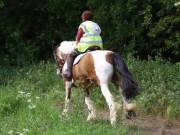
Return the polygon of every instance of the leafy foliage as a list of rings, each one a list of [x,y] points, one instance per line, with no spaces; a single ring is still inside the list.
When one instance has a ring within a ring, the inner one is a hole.
[[[88,114],[87,108],[84,102],[84,94],[82,90],[77,88],[72,90],[71,107],[69,117],[65,118],[61,114],[63,110],[65,93],[64,89],[63,80],[56,76],[54,64],[41,62],[40,64],[16,68],[12,67],[8,68],[1,68],[0,77],[0,129],[0,134],[17,134],[23,133],[23,134],[60,134],[64,135],[85,134],[90,135],[103,134],[107,135],[112,134],[122,134],[124,135],[136,132],[136,134],[140,134],[139,129],[132,128],[128,127],[123,124],[123,117],[121,113],[118,115],[119,119],[116,127],[112,128],[108,121],[101,120],[90,122],[86,122],[86,118]],[[143,114],[159,115],[170,119],[175,118],[180,118],[180,89],[179,82],[180,64],[165,63],[160,59],[153,60],[149,58],[149,61],[140,61],[128,55],[126,62],[130,70],[139,84],[140,92],[139,96],[136,98],[138,109]],[[92,98],[96,105],[96,107],[103,108],[104,111],[108,109],[106,102],[99,89],[95,89],[91,94]],[[120,97],[119,93],[115,87],[111,87],[111,91],[117,100],[120,101]],[[138,117],[143,117],[138,111]],[[28,133],[24,133],[26,129]]]
[[[63,40],[74,40],[78,26],[81,22],[80,16],[82,11],[85,9],[92,9],[94,16],[94,20],[101,26],[104,43],[105,48],[123,53],[130,53],[143,59],[148,57],[149,55],[153,57],[158,56],[175,61],[179,61],[180,43],[180,36],[179,32],[180,26],[179,5],[175,6],[176,0],[150,0],[146,1],[140,0],[102,0],[77,0],[79,1],[71,0],[30,0],[32,1],[18,0],[14,1],[10,0],[0,0],[0,44],[1,42],[0,51],[0,59],[2,60],[2,64],[17,65],[28,64],[36,61],[49,59],[52,55],[52,45],[60,43]]]
[[[5,78],[1,80],[0,91],[0,134],[23,134],[27,135],[28,134],[32,135],[37,134],[45,134],[49,135],[53,134],[56,135],[60,134],[65,135],[84,134],[91,135],[102,134],[106,135],[113,134],[124,134],[129,133],[131,129],[129,128],[127,129],[119,120],[118,126],[113,128],[108,121],[100,121],[86,122],[86,118],[88,114],[84,101],[84,94],[82,90],[78,89],[73,90],[72,95],[72,107],[68,117],[61,116],[64,105],[64,101],[65,93],[64,89],[63,80],[56,76],[55,69],[55,65],[51,63],[46,63],[42,62],[37,65],[32,65],[24,67],[18,68],[14,68],[12,67],[8,69],[4,68],[2,73],[0,71],[0,78]],[[138,129],[132,129],[133,132],[139,132]]]
[[[140,61],[142,62],[133,59],[132,57],[128,57],[128,62],[135,76],[139,83],[141,95],[137,97],[140,106],[142,106],[144,112],[151,114],[158,114],[163,117],[167,117],[170,118],[175,117],[179,117],[180,107],[177,106],[180,102],[180,88],[179,90],[180,85],[179,80],[180,82],[180,65],[178,64],[173,64],[165,62],[161,59],[156,57],[156,61],[153,61],[150,57],[147,63],[147,61]]]

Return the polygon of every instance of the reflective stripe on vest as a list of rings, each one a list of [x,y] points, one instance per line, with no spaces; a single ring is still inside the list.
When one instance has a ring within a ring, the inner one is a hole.
[[[84,37],[91,36],[99,36],[99,34],[85,34]]]
[[[77,50],[80,52],[82,52],[86,51],[89,47],[93,46],[97,46],[101,48],[102,50],[103,48],[102,40],[100,36],[89,36],[85,37],[81,38],[81,39],[77,46]]]
[[[85,52],[89,47],[94,46],[101,47],[99,48],[103,49],[103,46],[102,42],[91,42],[87,43],[78,43],[77,50],[80,52]]]
[[[82,26],[84,31],[85,32],[83,36],[80,40],[80,41],[77,46],[77,50],[80,52],[82,52],[86,51],[89,47],[93,46],[97,46],[101,48],[102,50],[103,48],[102,39],[100,35],[98,34],[94,34],[92,29],[94,29],[89,25],[87,28],[85,24],[81,24],[81,28]]]

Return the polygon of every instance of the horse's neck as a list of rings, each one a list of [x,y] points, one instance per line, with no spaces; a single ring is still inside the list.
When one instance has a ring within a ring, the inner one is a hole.
[[[75,48],[75,41],[64,41],[60,43],[60,45],[59,50],[63,53],[68,54],[72,52]]]

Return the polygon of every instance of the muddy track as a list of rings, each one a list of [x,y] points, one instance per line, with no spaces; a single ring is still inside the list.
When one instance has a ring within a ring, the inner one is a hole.
[[[160,118],[155,118],[151,116],[147,117],[139,118],[138,117],[134,119],[134,121],[129,122],[130,126],[131,124],[140,129],[141,129],[143,134],[146,135],[180,135],[180,119],[179,121],[177,120],[167,120]]]
[[[143,135],[180,135],[180,120],[168,120],[161,118],[157,117],[156,119],[154,116],[141,116],[143,117],[138,116],[134,118],[132,119],[134,120],[128,120],[124,118],[123,119],[124,122],[123,122],[125,126],[130,127],[131,127],[130,135],[136,135],[134,134],[133,133],[133,128],[135,129],[139,128],[142,134]],[[98,112],[101,119],[107,120],[109,115],[109,113],[101,110],[101,111]]]
[[[125,118],[121,118],[119,119],[123,120],[123,124],[131,129],[132,131],[130,131],[130,135],[136,135],[132,133],[134,132],[133,131],[133,127],[135,129],[139,128],[142,134],[143,135],[180,135],[180,119],[178,120],[168,120],[153,116],[143,116],[139,114],[137,114],[139,115],[132,119],[134,120],[128,120]],[[98,109],[96,113],[97,113],[98,120],[99,119],[108,120],[109,118],[109,112],[104,110]],[[59,111],[60,107],[62,111],[63,107],[63,104],[65,103],[54,102],[53,105],[57,110],[57,107]],[[122,115],[121,113],[119,117],[122,117]],[[83,111],[87,111],[86,109]]]

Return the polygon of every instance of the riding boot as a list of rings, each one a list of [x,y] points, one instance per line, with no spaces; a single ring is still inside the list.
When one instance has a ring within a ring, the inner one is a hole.
[[[67,66],[64,72],[63,71],[63,76],[69,80],[70,82],[72,79],[72,68],[74,60],[74,56],[70,54],[70,55],[67,56],[67,61],[66,59]]]

